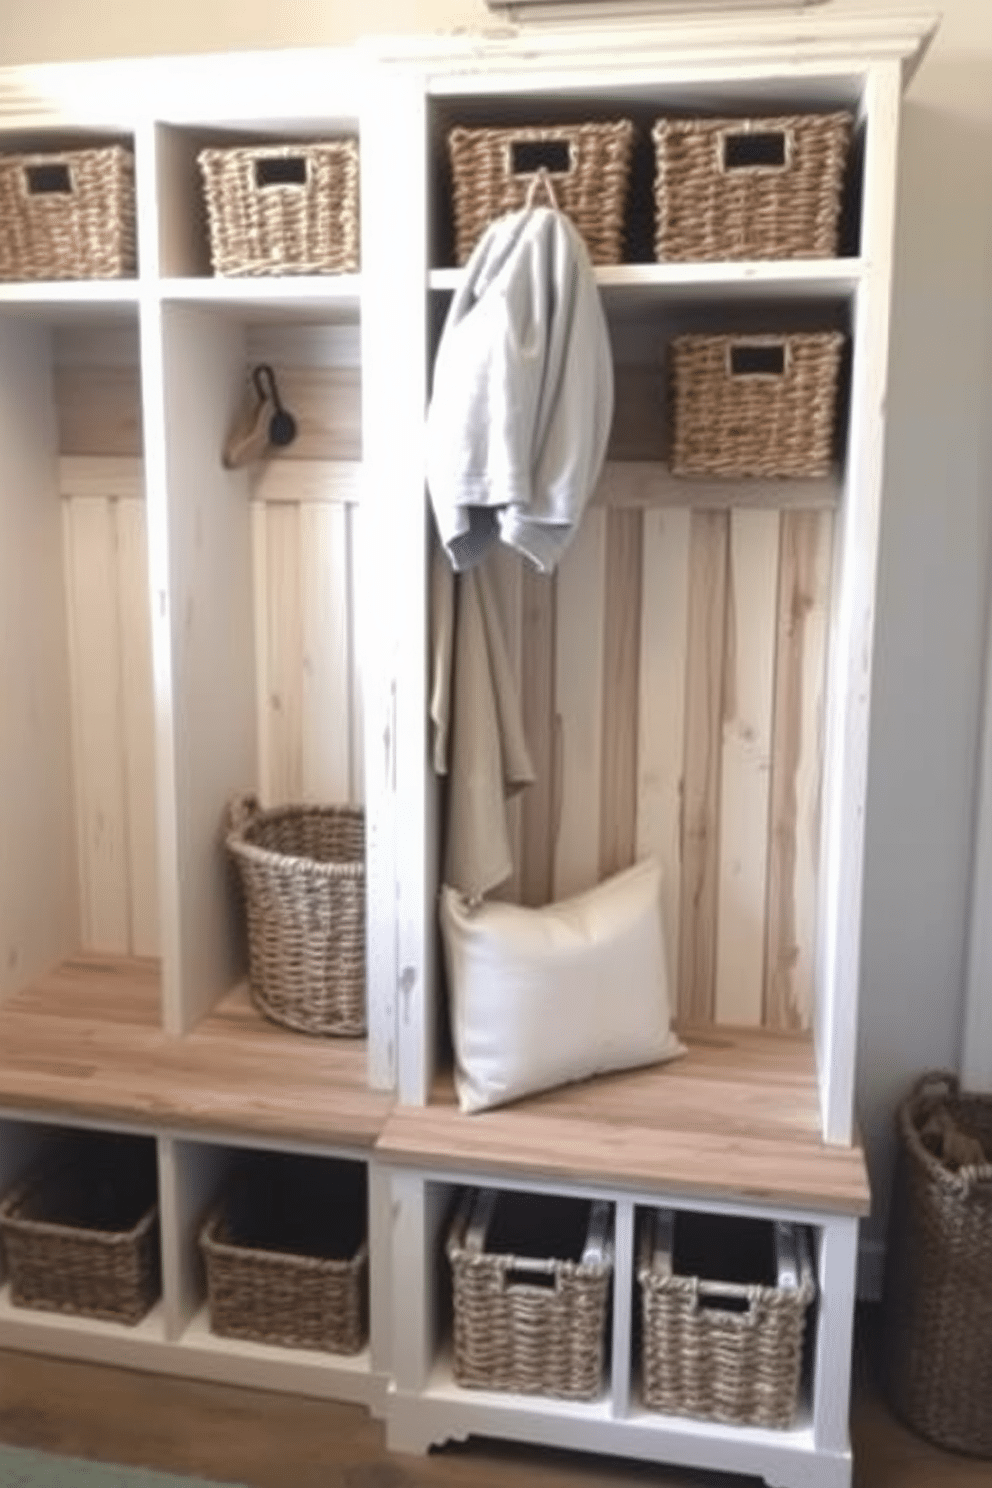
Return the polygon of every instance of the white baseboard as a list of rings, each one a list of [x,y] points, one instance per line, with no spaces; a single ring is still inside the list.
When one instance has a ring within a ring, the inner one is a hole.
[[[877,1302],[881,1301],[883,1288],[885,1257],[885,1246],[882,1240],[862,1239],[859,1245],[857,1283],[857,1296],[860,1301]]]

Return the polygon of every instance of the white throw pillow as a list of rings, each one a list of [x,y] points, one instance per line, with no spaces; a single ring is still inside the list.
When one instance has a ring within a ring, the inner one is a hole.
[[[463,1112],[477,1111],[598,1073],[660,1062],[685,1051],[671,1029],[660,907],[661,872],[657,862],[650,859],[569,900],[537,910],[493,901],[472,906],[451,887],[441,888],[440,915],[447,965],[459,1102]]]

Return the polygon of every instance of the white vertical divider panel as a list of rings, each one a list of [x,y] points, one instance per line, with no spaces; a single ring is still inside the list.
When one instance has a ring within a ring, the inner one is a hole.
[[[369,1269],[369,1340],[372,1371],[384,1378],[392,1378],[393,1290],[393,1214],[389,1171],[376,1161],[368,1163]]]
[[[842,1216],[827,1220],[819,1234],[819,1252],[817,1260],[818,1294],[813,1374],[813,1426],[815,1445],[818,1452],[850,1456],[849,1424],[850,1388],[857,1261],[858,1220]]]
[[[63,504],[65,541],[73,745],[82,943],[85,948],[122,956],[129,951],[129,897],[122,682],[118,604],[118,579],[114,503],[106,497],[79,497]]]
[[[191,1028],[242,975],[243,924],[224,843],[230,799],[257,786],[257,760],[249,494],[245,473],[224,471],[220,457],[222,443],[242,396],[245,354],[243,331],[222,315],[179,305],[166,307],[162,325],[175,749],[182,1027]]]
[[[179,832],[176,767],[177,743],[173,665],[173,598],[171,573],[164,375],[163,311],[155,292],[159,266],[159,130],[150,122],[137,129],[135,140],[136,212],[142,292],[140,308],[140,365],[149,581],[151,596],[151,642],[154,712],[158,888],[162,977],[162,1016],[166,1032],[179,1035],[188,1027],[184,1009],[179,880]]]
[[[612,1372],[611,1391],[613,1416],[619,1420],[630,1414],[633,1333],[634,1285],[636,1258],[636,1212],[634,1200],[618,1199],[615,1205],[614,1250],[614,1270],[612,1294],[613,1322],[611,1365]]]
[[[78,946],[80,932],[74,823],[69,681],[61,509],[56,461],[56,430],[51,385],[49,331],[9,319],[0,320],[0,733],[0,996],[14,990]]]
[[[364,489],[358,606],[365,658],[364,693],[366,711],[367,933],[370,1081],[379,1088],[398,1084],[402,1100],[424,1102],[433,1076],[436,1006],[434,939],[435,868],[428,812],[431,793],[426,725],[427,524],[423,475],[426,392],[426,113],[423,81],[413,68],[382,66],[365,80],[361,133],[362,169],[362,324]]]
[[[643,519],[642,615],[638,715],[638,768],[636,838],[638,858],[653,853],[662,867],[662,907],[670,1004],[675,1007],[678,984],[681,881],[681,815],[685,717],[685,685],[689,575],[690,519],[688,510],[646,510]]]
[[[162,1136],[157,1141],[161,1227],[163,1302],[167,1340],[178,1342],[202,1305],[205,1297],[205,1284],[198,1245],[199,1227],[209,1207],[220,1193],[233,1160],[232,1152],[224,1148]]]
[[[157,861],[157,827],[155,809],[154,704],[152,676],[150,607],[145,503],[140,493],[116,502],[118,570],[118,606],[121,642],[122,698],[131,953],[152,957],[160,951]]]
[[[362,528],[364,519],[360,505],[347,508],[346,519],[350,638],[350,697],[348,701],[350,725],[349,800],[355,805],[364,805],[365,726],[364,683],[365,648],[361,607],[358,602],[359,558],[362,551]]]
[[[874,63],[867,73],[863,107],[867,125],[864,171],[861,252],[868,268],[858,290],[855,313],[850,417],[845,488],[836,534],[827,705],[818,916],[815,1038],[824,1138],[843,1145],[852,1141],[858,1000],[861,958],[864,837],[876,578],[884,446],[892,256],[901,75],[899,62]]]
[[[555,703],[561,734],[560,813],[554,851],[554,897],[561,900],[591,887],[599,881],[601,760],[605,611],[606,511],[594,508],[588,510],[559,568],[556,587],[557,605],[555,676]]]
[[[723,722],[715,1008],[716,1022],[748,1026],[761,1024],[764,995],[765,927],[768,856],[769,793],[779,531],[777,511],[738,511],[731,514],[723,692]]]

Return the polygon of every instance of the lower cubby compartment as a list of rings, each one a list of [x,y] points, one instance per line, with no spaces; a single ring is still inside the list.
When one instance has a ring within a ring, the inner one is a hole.
[[[150,1313],[161,1294],[160,1234],[156,1151],[153,1139],[114,1132],[45,1127],[5,1121],[0,1132],[0,1246],[8,1284],[5,1296],[11,1307],[133,1327]]]
[[[789,1430],[803,1413],[816,1287],[810,1236],[805,1226],[788,1221],[665,1208],[639,1210],[636,1228],[634,1299],[632,1310],[632,1374],[639,1403],[646,1411],[738,1426]]]
[[[256,1358],[326,1360],[368,1371],[369,1268],[368,1173],[363,1161],[269,1149],[249,1149],[191,1140],[170,1143],[170,1202],[175,1214],[175,1245],[171,1258],[174,1287],[173,1329],[183,1347]]]

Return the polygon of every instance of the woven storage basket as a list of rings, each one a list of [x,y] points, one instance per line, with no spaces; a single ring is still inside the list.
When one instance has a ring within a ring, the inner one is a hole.
[[[134,162],[132,153],[119,145],[103,148],[40,154],[0,155],[0,280],[67,280],[134,276],[136,269]]]
[[[78,1315],[131,1325],[142,1319],[160,1295],[158,1218],[154,1157],[129,1139],[102,1136],[96,1141],[74,1141],[53,1154],[0,1204],[0,1233],[11,1285],[11,1298],[15,1306]]]
[[[662,119],[652,129],[655,150],[656,257],[661,261],[820,258],[836,256],[842,192],[852,124],[850,114],[835,114],[756,119]]]
[[[454,1375],[459,1386],[586,1400],[595,1398],[602,1388],[607,1311],[612,1269],[612,1244],[607,1242],[596,1250],[596,1259],[587,1258],[592,1206],[577,1200],[544,1198],[536,1196],[468,1192],[464,1193],[448,1236],[446,1248],[452,1271],[454,1304]],[[488,1238],[478,1219],[480,1201],[489,1209]]]
[[[671,342],[672,426],[671,470],[677,475],[705,475],[723,477],[817,477],[829,474],[833,455],[838,386],[844,336],[838,332],[764,336],[686,335]]]
[[[211,259],[215,274],[227,276],[252,276],[354,272],[359,266],[358,140],[349,138],[325,142],[202,150],[198,159],[203,181],[210,231]]]
[[[534,178],[543,171],[552,184],[555,200],[579,230],[594,264],[619,264],[623,249],[624,215],[634,130],[629,120],[608,123],[590,123],[567,126],[504,128],[454,128],[447,137],[452,172],[456,262],[464,266],[487,226],[498,217],[525,207]]]
[[[367,1335],[367,1209],[364,1168],[359,1164],[278,1156],[258,1160],[240,1177],[200,1230],[200,1245],[206,1269],[211,1330],[218,1335],[296,1348],[354,1355],[363,1348]]]
[[[228,846],[239,866],[246,899],[249,947],[249,986],[254,1003],[270,1019],[296,1031],[321,1035],[362,1036],[366,1028],[365,975],[365,907],[364,814],[359,808],[294,806],[262,811],[253,798],[241,798],[232,804]]]
[[[886,1272],[884,1354],[888,1394],[895,1411],[915,1430],[947,1448],[992,1458],[992,1096],[963,1095],[954,1076],[938,1074],[924,1077],[901,1106],[898,1116],[899,1151],[891,1215]],[[929,1133],[932,1123],[948,1118],[959,1132],[980,1142],[988,1161],[958,1168],[949,1165],[930,1147],[940,1148]]]
[[[709,1279],[678,1274],[680,1241],[675,1241],[673,1266],[671,1244],[659,1246],[656,1225],[664,1216],[648,1216],[641,1229],[638,1274],[641,1291],[642,1392],[644,1405],[656,1411],[736,1424],[787,1429],[794,1421],[800,1380],[806,1315],[815,1295],[815,1285],[802,1230],[792,1231],[795,1284],[786,1285]],[[761,1260],[754,1266],[757,1235],[752,1221],[714,1220],[711,1216],[678,1215],[675,1230],[689,1229],[689,1249],[703,1256],[715,1245],[717,1252],[706,1270],[728,1272],[728,1260],[734,1269],[775,1275]],[[764,1226],[769,1250],[772,1243],[772,1225]]]

